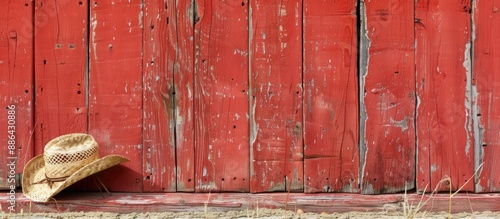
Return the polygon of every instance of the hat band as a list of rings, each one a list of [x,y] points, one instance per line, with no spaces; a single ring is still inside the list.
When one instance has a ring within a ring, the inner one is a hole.
[[[53,178],[48,177],[46,173],[45,175],[45,179],[43,179],[33,183],[34,184],[41,184],[47,182],[50,188],[52,188],[53,183],[56,182],[62,182],[66,180],[69,176]]]

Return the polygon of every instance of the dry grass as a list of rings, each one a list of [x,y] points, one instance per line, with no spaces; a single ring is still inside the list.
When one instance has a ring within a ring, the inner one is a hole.
[[[204,204],[204,212],[205,218],[208,218],[208,207],[210,200],[211,192],[209,191],[207,199]]]
[[[450,190],[449,191],[449,202],[448,213],[447,218],[451,218],[452,207],[453,197],[459,193],[477,174],[482,167],[484,163],[481,163],[477,168],[472,176],[460,187],[454,192],[452,190],[453,187],[451,178],[448,176],[443,177],[437,184],[433,191],[430,194],[428,198],[425,198],[425,191],[427,191],[428,183],[424,189],[419,202],[415,207],[409,202],[407,194],[407,188],[405,188],[405,191],[403,205],[403,212],[405,217],[411,219],[415,218],[416,214],[420,212],[424,206],[426,206],[428,202],[432,199],[435,194],[437,194],[439,188],[445,183],[448,183],[445,185],[449,185]],[[427,212],[423,212],[422,217],[426,217]],[[475,213],[474,212],[471,204],[471,213]],[[470,204],[470,199],[469,202]]]

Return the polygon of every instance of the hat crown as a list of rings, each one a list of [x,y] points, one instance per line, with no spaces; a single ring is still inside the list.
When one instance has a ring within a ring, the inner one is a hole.
[[[43,155],[45,164],[46,176],[50,178],[60,178],[69,176],[87,164],[99,158],[98,150],[98,146],[94,139],[91,135],[78,133],[76,134],[64,135],[52,140],[45,146]]]

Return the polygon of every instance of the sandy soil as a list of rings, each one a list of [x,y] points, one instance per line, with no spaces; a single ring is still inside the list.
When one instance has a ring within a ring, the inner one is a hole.
[[[102,212],[79,212],[57,213],[34,213],[30,214],[26,213],[19,213],[15,214],[1,213],[0,218],[71,218],[123,218],[127,219],[144,218],[201,218],[219,218],[223,219],[236,218],[265,218],[269,219],[288,218],[292,219],[307,218],[315,219],[316,218],[337,218],[341,219],[356,218],[406,218],[403,214],[403,212],[358,212],[336,213],[305,213],[300,210],[296,211],[286,211],[278,209],[253,209],[255,210],[239,211],[217,212],[159,212],[131,213],[125,214]],[[450,215],[453,218],[473,218],[481,219],[500,218],[500,212],[478,212],[474,213],[463,213]],[[423,212],[418,214],[415,218],[448,218],[449,215],[445,212],[437,213],[427,213]]]

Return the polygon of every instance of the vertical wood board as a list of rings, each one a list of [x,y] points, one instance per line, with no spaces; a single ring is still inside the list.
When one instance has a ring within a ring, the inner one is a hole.
[[[176,0],[175,2],[167,6],[170,13],[170,19],[174,23],[168,24],[171,31],[175,36],[170,44],[170,49],[175,52],[172,65],[173,69],[175,100],[174,104],[176,136],[176,153],[177,161],[176,165],[177,175],[177,191],[188,192],[193,192],[195,189],[195,146],[194,89],[194,13],[194,0]]]
[[[304,102],[305,128],[305,176],[306,192],[310,193],[321,192],[358,192],[359,174],[359,161],[358,144],[359,128],[357,67],[356,12],[356,0],[330,1],[304,0],[304,63],[305,67],[304,76],[304,87],[305,91]]]
[[[100,155],[117,154],[127,157],[131,161],[104,171],[98,175],[111,191],[138,192],[142,191],[143,174],[142,165],[143,167],[142,108],[143,85],[142,76],[143,13],[141,1],[136,0],[132,1],[119,0],[111,2],[96,0],[90,2],[90,44],[89,53],[90,61],[89,100],[89,130],[99,144],[100,148]]]
[[[87,2],[64,0],[60,1],[52,0],[36,0],[35,5],[35,84],[36,103],[35,107],[36,115],[35,150],[36,154],[42,154],[44,145],[52,139],[61,135],[75,132],[86,133],[87,129],[87,81],[86,55],[88,43],[87,32],[88,13]]]
[[[292,191],[303,191],[303,176],[302,113],[302,0],[269,1],[257,0],[250,2],[251,13],[250,28],[250,79],[251,110],[250,114],[251,172],[251,192]]]
[[[0,188],[7,188],[11,185],[20,184],[20,178],[8,181],[10,176],[22,173],[24,165],[33,157],[34,150],[33,133],[34,110],[33,79],[33,48],[33,25],[32,21],[34,13],[33,8],[33,2],[29,1],[8,1],[0,8],[0,54],[0,136],[2,136],[0,141],[2,157],[0,160]],[[15,166],[8,166],[13,162],[15,162]]]
[[[143,96],[143,164],[143,192],[176,191],[175,152],[175,140],[173,102],[173,61],[175,58],[175,50],[170,46],[175,39],[175,31],[170,28],[172,24],[168,23],[171,16],[168,6],[173,5],[174,1],[145,0],[144,5],[144,29],[143,36],[144,40],[143,49],[144,53],[143,66]]]
[[[417,95],[419,101],[417,115],[418,156],[417,175],[417,189],[431,191],[436,189],[440,191],[450,191],[449,183],[442,183],[440,187],[437,187],[441,180],[450,177],[452,190],[458,190],[474,173],[474,143],[472,133],[470,87],[471,80],[470,39],[470,17],[471,5],[470,1],[440,0],[417,1],[416,8],[415,30],[416,34],[416,69]],[[470,181],[461,191],[474,191],[474,184]]]
[[[477,89],[476,98],[477,110],[471,114],[475,116],[476,140],[476,167],[484,163],[476,181],[476,192],[496,192],[500,191],[500,173],[499,169],[500,165],[500,128],[500,14],[499,16],[500,2],[497,0],[482,0],[476,1],[473,9],[474,13],[473,25],[474,29],[474,59],[473,67],[474,71],[473,80],[473,86]]]
[[[195,0],[195,98],[194,102],[195,110],[195,180],[196,191],[201,192],[230,191],[249,192],[249,134],[248,72],[248,1],[238,1],[234,0],[218,1]]]
[[[362,160],[362,194],[392,193],[414,188],[415,172],[415,129],[414,122],[416,101],[415,96],[414,27],[414,2],[403,0],[381,0],[379,1],[362,1],[365,11],[361,14],[364,22],[361,27],[362,34],[366,39],[367,46],[366,51],[359,51],[366,54],[367,60],[361,61],[367,65],[362,67],[362,80],[363,104],[362,108],[366,113],[366,119],[361,121],[365,125],[362,148],[364,156]]]

